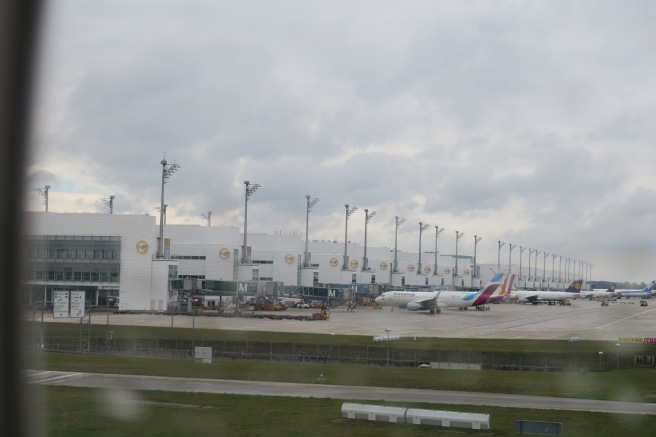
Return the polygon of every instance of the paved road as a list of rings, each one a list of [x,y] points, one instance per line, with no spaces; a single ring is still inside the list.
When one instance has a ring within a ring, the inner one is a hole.
[[[564,410],[592,411],[613,413],[656,414],[656,404],[549,397],[470,392],[370,387],[357,387],[321,384],[306,384],[185,378],[65,372],[32,370],[27,372],[27,380],[33,384],[132,390],[154,390],[254,395],[310,397],[365,401],[382,399],[390,401],[438,403]]]

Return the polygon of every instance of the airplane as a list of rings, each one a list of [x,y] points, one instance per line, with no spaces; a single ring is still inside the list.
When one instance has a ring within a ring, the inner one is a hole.
[[[566,290],[562,291],[541,291],[519,290],[511,291],[507,299],[510,300],[515,300],[521,303],[530,303],[535,305],[541,302],[546,302],[551,305],[560,302],[561,304],[570,299],[575,299],[581,296],[580,291],[583,280],[574,280]]]
[[[512,289],[515,280],[517,276],[516,274],[511,274],[506,276],[501,284],[495,293],[488,299],[486,303],[497,303],[504,302],[510,293]]]
[[[610,298],[618,296],[615,293],[616,291],[614,283],[605,290],[603,289],[595,289],[591,291],[581,292],[581,297],[586,298],[592,299],[601,298]]]
[[[614,295],[620,298],[640,297],[641,298],[649,298],[656,295],[656,280],[651,281],[644,289],[640,290],[615,290]]]
[[[439,291],[424,292],[406,291],[391,291],[383,293],[374,300],[382,306],[405,308],[411,311],[427,310],[432,314],[441,313],[441,309],[452,308],[465,309],[472,306],[477,306],[485,304],[488,300],[497,290],[503,282],[505,275],[504,273],[497,273],[486,286],[477,292]]]
[[[640,297],[649,298],[656,295],[656,280],[654,280],[643,289],[641,290],[633,289],[617,290],[615,284],[611,284],[606,290],[600,289],[595,289],[591,291],[581,293],[584,298],[615,298],[619,299],[623,297],[627,298],[634,297]]]

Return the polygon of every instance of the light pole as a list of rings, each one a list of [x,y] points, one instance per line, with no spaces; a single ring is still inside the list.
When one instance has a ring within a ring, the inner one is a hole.
[[[505,241],[503,244],[499,239],[498,244],[498,267],[497,272],[500,271],[500,256],[501,248],[505,245]]]
[[[369,269],[368,265],[367,248],[367,231],[368,223],[371,219],[372,217],[376,215],[376,211],[371,211],[370,213],[368,209],[364,209],[365,213],[365,223],[364,246],[364,251],[363,264],[362,271],[368,271]]]
[[[561,288],[560,286],[560,282],[562,282],[562,255],[558,255],[559,257],[559,275],[558,280],[559,284],[559,288]]]
[[[110,303],[113,303],[113,298],[109,297],[106,296],[106,308],[107,312],[106,329],[106,354],[110,353],[109,352],[109,341],[110,337],[109,332],[109,307]]]
[[[552,253],[552,272],[551,279],[552,277],[552,282],[556,282],[555,277],[555,260],[556,254],[554,253]]]
[[[309,251],[309,214],[312,208],[319,202],[319,198],[313,198],[312,199],[310,195],[306,195],[306,224],[305,247],[304,260],[303,267],[311,267],[311,257]]]
[[[534,277],[536,281],[537,279],[537,264],[538,254],[542,252],[541,251],[535,250],[535,272]]]
[[[48,202],[49,190],[52,186],[46,184],[44,188],[35,188],[35,192],[36,190],[43,198],[43,202],[45,206],[45,212],[48,212]]]
[[[593,264],[590,263],[589,266],[589,281],[592,282],[592,272]]]
[[[389,366],[389,352],[390,334],[391,328],[386,328],[385,330],[387,334],[387,366]]]
[[[543,270],[542,281],[546,280],[545,279],[546,271],[546,258],[549,253],[545,252],[543,252]],[[544,289],[544,286],[541,287]]]
[[[404,218],[399,219],[399,217],[395,215],[395,235],[394,256],[393,271],[394,273],[398,273],[398,267],[397,250],[397,246],[398,230],[399,226],[406,222],[406,219]]]
[[[207,226],[210,227],[211,227],[211,217],[213,212],[209,210],[207,214],[202,214],[202,216],[207,222]]]
[[[520,247],[520,252],[519,271],[519,276],[518,280],[521,280],[522,278],[522,260],[524,251],[528,248],[521,246]]]
[[[529,248],[528,251],[529,251],[528,258],[529,263],[528,264],[528,280],[530,281],[532,280],[531,271],[531,258],[533,250]]]
[[[477,276],[477,249],[477,244],[481,241],[483,237],[479,237],[475,235],[474,236],[475,243],[474,246],[474,265],[472,274],[472,278]]]
[[[347,246],[348,240],[347,236],[348,224],[348,220],[350,216],[358,209],[355,207],[349,208],[349,204],[345,204],[345,241],[344,250],[343,263],[342,270],[348,270],[348,263]]]
[[[456,246],[455,259],[454,278],[458,276],[458,242],[460,238],[464,237],[465,234],[458,231],[455,231],[456,235]]]
[[[508,243],[509,245],[509,265],[508,274],[512,273],[511,272],[512,251],[516,246],[515,244],[514,244]]]
[[[109,210],[109,214],[112,215],[113,213],[113,201],[115,197],[114,195],[110,195],[109,198],[105,198],[99,199],[103,202],[108,206]]]
[[[418,260],[418,264],[417,275],[423,274],[422,270],[421,253],[421,245],[422,235],[423,231],[427,229],[429,226],[429,224],[422,224],[422,222],[419,222],[419,247]]]
[[[437,241],[439,234],[445,230],[444,228],[440,228],[439,226],[435,226],[436,233],[435,236],[435,249],[434,270],[433,275],[439,275],[438,270],[438,258]]]
[[[168,165],[167,161],[164,157],[161,162],[162,168],[161,196],[160,211],[160,227],[159,232],[158,247],[156,257],[161,260],[164,256],[163,250],[164,240],[163,234],[164,224],[164,215],[165,211],[164,200],[164,187],[166,182],[172,175],[180,166],[176,163]]]
[[[258,184],[253,184],[251,187],[249,181],[244,181],[245,187],[245,202],[244,225],[244,237],[242,251],[242,256],[241,263],[246,264],[250,261],[250,257],[247,253],[247,209],[248,201],[252,194],[258,190],[261,186]]]
[[[616,370],[619,370],[619,352],[621,344],[619,343],[617,343],[615,344],[616,348]]]
[[[601,351],[598,352],[599,358],[599,370],[601,373],[602,369],[602,362],[603,352]]]

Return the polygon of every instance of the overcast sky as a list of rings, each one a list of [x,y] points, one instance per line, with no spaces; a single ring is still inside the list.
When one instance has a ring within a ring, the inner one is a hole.
[[[101,199],[114,195],[114,214],[158,214],[163,156],[181,166],[166,185],[167,223],[207,225],[202,215],[212,210],[212,224],[243,227],[245,179],[262,186],[248,202],[248,233],[295,233],[305,238],[306,194],[321,199],[310,214],[310,238],[344,241],[345,203],[359,207],[349,220],[348,239],[364,244],[364,208],[378,212],[368,224],[367,245],[394,247],[395,215],[406,219],[398,235],[398,249],[417,252],[420,221],[431,225],[422,238],[423,250],[433,250],[436,224],[446,229],[437,241],[441,253],[455,253],[455,231],[466,233],[459,243],[460,254],[473,254],[474,235],[482,236],[477,253],[480,262],[497,263],[498,241],[515,244],[512,261],[518,263],[521,246],[566,257],[593,263],[592,279],[646,282],[656,278],[656,24],[656,1],[465,1],[409,0],[331,1],[289,0],[265,1],[151,1],[51,0],[44,32],[34,140],[28,171],[27,209],[43,210],[42,198],[32,189],[50,184],[49,209],[54,212],[108,212]],[[508,244],[502,248],[502,262],[508,261]]]

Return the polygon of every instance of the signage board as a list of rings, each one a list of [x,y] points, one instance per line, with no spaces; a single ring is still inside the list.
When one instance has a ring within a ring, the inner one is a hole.
[[[69,291],[55,291],[54,295],[53,310],[53,318],[68,318],[70,313],[69,312]]]
[[[85,291],[72,291],[70,299],[70,318],[83,318],[85,314]]]

